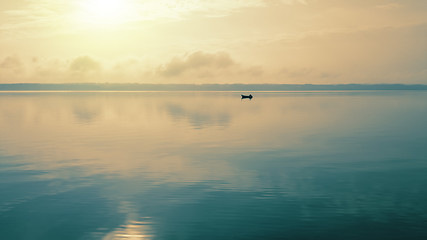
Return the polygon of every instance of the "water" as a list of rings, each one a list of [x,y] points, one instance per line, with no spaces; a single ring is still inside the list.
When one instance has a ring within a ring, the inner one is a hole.
[[[305,92],[255,93],[253,100],[241,100],[238,92],[147,92],[121,93],[117,92],[79,93],[0,93],[0,239],[40,239],[44,240],[89,239],[427,239],[427,91],[384,91],[380,92]]]

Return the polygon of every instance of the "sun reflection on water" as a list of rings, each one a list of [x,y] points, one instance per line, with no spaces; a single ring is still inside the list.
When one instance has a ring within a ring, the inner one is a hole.
[[[103,240],[118,240],[122,239],[131,240],[153,239],[154,235],[153,236],[153,231],[150,225],[152,225],[152,222],[150,222],[150,218],[144,218],[144,221],[128,221],[123,225],[112,232],[111,232],[104,237]]]

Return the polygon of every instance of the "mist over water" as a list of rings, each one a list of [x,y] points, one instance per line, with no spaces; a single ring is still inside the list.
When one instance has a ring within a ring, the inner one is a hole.
[[[238,92],[98,92],[0,93],[0,239],[295,239],[427,239],[427,211],[427,91],[361,91],[357,92],[304,92],[252,93],[255,98],[241,100]]]

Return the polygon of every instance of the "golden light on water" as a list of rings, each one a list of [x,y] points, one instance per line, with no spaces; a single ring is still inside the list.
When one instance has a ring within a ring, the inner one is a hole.
[[[121,239],[126,240],[141,240],[152,239],[155,237],[151,234],[153,230],[150,225],[154,223],[147,221],[142,222],[140,221],[128,221],[126,224],[106,235],[103,239],[104,240],[117,240]],[[148,218],[144,218],[148,220],[150,219]]]

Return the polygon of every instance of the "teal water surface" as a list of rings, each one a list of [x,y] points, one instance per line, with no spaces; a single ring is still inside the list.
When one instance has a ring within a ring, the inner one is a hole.
[[[123,239],[427,239],[427,91],[361,91],[357,92],[257,92],[252,100],[240,99],[240,93],[228,92],[7,92],[0,93],[0,239],[10,240]]]

